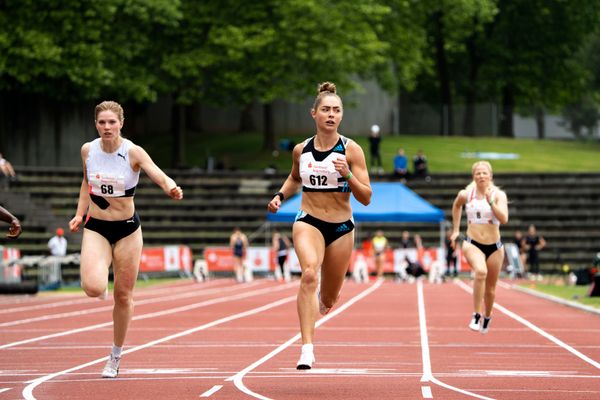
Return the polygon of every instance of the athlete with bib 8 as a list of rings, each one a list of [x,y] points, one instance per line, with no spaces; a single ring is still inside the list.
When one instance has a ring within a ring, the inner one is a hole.
[[[83,163],[83,177],[76,214],[69,224],[71,231],[78,231],[86,214],[81,249],[80,265],[81,285],[88,297],[106,298],[107,293],[109,270],[112,263],[114,275],[113,348],[101,376],[112,379],[117,376],[124,341],[133,312],[133,290],[137,277],[143,242],[140,220],[135,210],[133,198],[141,169],[172,199],[179,200],[183,198],[182,189],[157,166],[143,148],[122,137],[121,132],[124,122],[123,108],[117,102],[105,101],[95,107],[95,125],[100,138],[84,144],[81,149],[81,156]]]
[[[370,203],[372,193],[363,150],[357,143],[339,134],[338,129],[343,116],[342,100],[336,93],[334,83],[326,82],[320,85],[311,113],[316,125],[316,135],[295,146],[293,152],[293,162],[291,172],[281,188],[274,196],[267,207],[270,212],[276,213],[285,199],[294,195],[302,186],[301,208],[298,212],[293,228],[293,242],[302,272],[297,304],[303,346],[297,369],[310,369],[315,361],[313,346],[315,322],[319,312],[326,315],[337,301],[347,272],[354,244],[354,227],[350,199],[351,192],[359,202],[365,205]]]

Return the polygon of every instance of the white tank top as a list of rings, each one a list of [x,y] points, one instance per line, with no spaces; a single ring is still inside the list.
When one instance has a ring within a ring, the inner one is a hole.
[[[86,160],[87,178],[89,186],[89,193],[99,196],[106,197],[130,197],[134,195],[139,179],[139,171],[135,172],[131,167],[129,155],[129,150],[134,144],[129,140],[123,138],[122,144],[115,152],[111,153],[104,152],[101,147],[101,139],[98,138],[91,142],[87,159]]]
[[[476,199],[476,188],[473,188],[471,192],[468,195],[468,200],[465,206],[468,224],[492,224],[499,225],[500,223],[494,214],[489,204],[485,198],[481,199]],[[496,196],[494,191],[492,194],[492,200]]]
[[[315,137],[310,138],[305,141],[304,146],[299,163],[299,171],[303,186],[303,191],[342,192],[351,192],[348,182],[336,171],[332,160],[337,159],[346,159],[345,151],[346,147],[351,140],[340,135],[339,139],[332,149],[325,151],[319,151],[315,149],[314,144]]]

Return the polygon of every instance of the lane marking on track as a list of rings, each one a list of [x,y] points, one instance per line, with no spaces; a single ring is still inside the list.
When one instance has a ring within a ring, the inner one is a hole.
[[[421,389],[423,398],[427,398],[428,399],[433,398],[433,396],[432,391],[430,386],[422,386]]]
[[[223,385],[216,385],[212,387],[212,388],[200,395],[200,397],[209,397],[213,394],[215,393],[223,387]]]
[[[510,290],[512,289],[512,285],[511,285],[500,280],[498,280],[497,284],[502,287],[506,289]]]
[[[271,400],[270,398],[254,392],[246,387],[243,381],[245,375],[284,350],[301,338],[301,334],[299,333],[263,357],[237,373],[234,375],[226,379],[226,381],[233,381],[235,385],[239,390],[248,395],[263,400]],[[378,280],[371,286],[346,302],[339,307],[317,321],[315,325],[315,329],[317,328],[332,318],[338,315],[352,305],[373,292],[383,284],[383,280]]]
[[[45,315],[0,323],[0,327],[16,326],[34,322],[45,321],[55,319],[60,319],[75,316],[87,315],[114,309],[112,303],[108,305],[76,311]],[[197,297],[208,294],[221,293],[224,291],[234,291],[242,288],[242,284],[238,286],[230,286],[226,288],[215,288],[204,291],[198,291],[196,290],[183,292],[178,294],[152,298],[143,300],[138,300],[134,302],[136,306],[151,304],[193,297]],[[242,289],[246,289],[254,284],[250,284]]]
[[[569,345],[538,327],[532,323],[513,312],[507,309],[498,303],[494,303],[494,307],[506,315],[529,328],[542,336],[578,357],[598,369],[600,369],[600,363],[585,355]],[[472,288],[468,285],[461,281],[456,281],[455,283],[464,290],[472,294]]]
[[[418,305],[419,315],[419,323],[421,339],[423,370],[423,374],[420,382],[431,382],[450,390],[454,391],[473,397],[485,400],[494,400],[491,398],[483,396],[449,385],[439,380],[433,376],[432,372],[429,348],[425,308],[423,289],[423,285],[422,281],[418,281],[417,284]]]
[[[63,296],[56,299],[50,299],[57,301],[39,304],[33,304],[11,308],[7,308],[0,310],[0,314],[5,314],[26,311],[33,311],[41,309],[56,308],[64,306],[69,306],[79,304],[97,304],[97,300],[89,297],[80,298],[81,295],[77,294],[71,294],[70,297],[78,296],[76,298],[72,298],[69,300],[62,300]],[[162,293],[173,293],[174,291],[178,291],[189,288],[197,292],[199,288],[195,282],[194,285],[176,285],[172,287],[149,290],[140,289],[137,291],[135,301],[143,301],[139,298],[153,296]],[[207,284],[207,286],[218,286],[216,285]],[[202,287],[203,290],[206,287]]]
[[[0,388],[0,393],[1,393],[11,390],[11,388]]]
[[[174,308],[152,313],[137,315],[132,318],[133,321],[157,317],[158,316],[166,315],[208,306],[221,303],[245,298],[264,294],[286,289],[291,286],[293,286],[297,283],[290,283],[276,287],[270,287],[239,294],[204,301],[185,306]],[[0,350],[17,346],[28,343],[84,332],[113,325],[112,321],[80,328],[32,338],[6,344],[0,345]]]
[[[263,312],[295,300],[297,296],[293,295],[259,307],[225,317],[193,328],[155,340],[139,346],[128,349],[123,351],[123,355],[135,352],[152,347],[157,344],[162,343],[185,336],[216,326]],[[22,392],[23,398],[27,400],[32,400],[36,399],[32,391],[41,384],[56,377],[85,368],[89,366],[101,363],[107,360],[109,356],[106,356],[74,367],[50,374],[44,376],[28,382],[30,384],[24,388]],[[271,287],[271,291],[275,290]]]

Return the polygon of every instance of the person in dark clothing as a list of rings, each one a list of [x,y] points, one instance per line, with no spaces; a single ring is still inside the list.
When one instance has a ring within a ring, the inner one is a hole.
[[[429,180],[428,162],[426,157],[424,154],[423,150],[419,149],[416,154],[413,158],[413,175],[416,177],[424,178],[427,180]]]
[[[541,279],[541,276],[539,268],[539,251],[543,249],[546,245],[545,239],[540,235],[537,232],[535,225],[531,224],[528,228],[528,232],[526,236],[523,241],[525,249],[527,253],[527,260],[528,272],[532,278],[537,279]]]
[[[378,173],[383,173],[382,160],[381,162],[380,148],[381,138],[380,133],[380,129],[378,125],[373,125],[371,128],[371,132],[369,138],[370,149],[371,163],[371,171]]]
[[[446,263],[447,267],[446,272],[446,276],[451,276],[456,277],[458,274],[458,263],[459,263],[457,251],[454,247],[451,238],[452,231],[448,231],[445,239]]]
[[[275,270],[275,275],[278,280],[284,280],[285,282],[289,282],[291,278],[289,268],[286,268],[285,263],[288,257],[288,252],[292,245],[289,239],[285,235],[280,233],[279,231],[275,230],[272,237],[272,249],[276,256],[277,262],[279,268]]]

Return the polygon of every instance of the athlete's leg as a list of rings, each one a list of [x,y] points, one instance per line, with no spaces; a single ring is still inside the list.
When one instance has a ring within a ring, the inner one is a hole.
[[[112,260],[112,248],[107,239],[98,233],[88,229],[84,229],[81,247],[80,264],[80,272],[81,286],[88,297],[99,297],[107,290],[109,270]]]
[[[138,228],[134,233],[120,240],[115,244],[113,252],[114,257],[113,261],[114,281],[114,299],[115,303],[113,311],[114,337],[114,344],[122,348],[130,321],[133,314],[133,291],[137,278],[142,249],[143,243],[141,228]]]
[[[323,260],[325,249],[324,239],[320,231],[316,228],[306,223],[297,221],[293,226],[293,238],[295,249],[302,271],[300,286],[297,298],[297,307],[303,344],[308,344],[312,343],[314,332],[314,326],[317,313],[317,303],[316,294],[318,282],[318,272]]]
[[[491,316],[495,298],[495,289],[504,259],[504,246],[492,254],[487,260],[487,276],[485,284],[485,292],[484,296],[485,302],[485,316]]]
[[[354,244],[354,230],[336,240],[326,248],[321,270],[321,277],[320,294],[322,303],[328,308],[331,308],[337,301],[347,273]]]
[[[472,244],[464,241],[463,246],[463,252],[474,273],[473,292],[473,305],[475,313],[482,313],[483,300],[485,289],[485,284],[488,272],[486,263],[485,256],[481,250]]]

